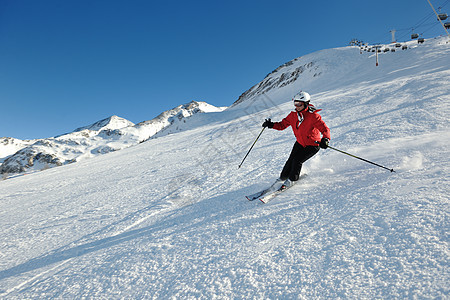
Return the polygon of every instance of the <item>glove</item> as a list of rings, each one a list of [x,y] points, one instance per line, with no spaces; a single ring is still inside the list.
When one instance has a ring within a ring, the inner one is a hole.
[[[320,142],[319,144],[320,148],[324,149],[328,148],[329,143],[329,139],[324,137],[323,137]]]
[[[274,123],[272,122],[270,118],[268,119],[266,119],[264,123],[263,122],[262,127],[274,128],[272,127],[274,127]]]

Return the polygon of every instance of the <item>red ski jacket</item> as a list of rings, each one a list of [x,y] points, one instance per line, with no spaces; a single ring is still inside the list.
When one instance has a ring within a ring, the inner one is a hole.
[[[310,106],[301,112],[293,111],[286,117],[280,122],[275,122],[273,129],[279,130],[283,130],[290,126],[291,126],[298,143],[304,147],[309,146],[317,146],[321,139],[321,132],[323,137],[330,139],[330,130],[321,117],[318,113],[321,110],[315,110],[314,106]]]

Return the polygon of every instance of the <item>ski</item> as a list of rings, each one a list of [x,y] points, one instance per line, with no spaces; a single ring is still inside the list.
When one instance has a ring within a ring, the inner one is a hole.
[[[245,196],[249,201],[253,201],[259,199],[264,195],[271,192],[275,191],[279,189],[278,185],[281,185],[283,181],[278,179],[268,188],[265,189],[261,191],[251,195]]]
[[[251,195],[245,196],[249,201],[253,201],[259,198],[267,192],[268,191],[265,190],[261,191],[257,193]]]
[[[291,188],[294,184],[289,187],[285,187],[284,185],[278,189],[272,192],[266,194],[260,197],[259,199],[262,203],[266,204],[272,200],[274,198],[285,191]]]
[[[261,202],[266,203],[268,202],[279,194],[285,190],[290,188],[283,187],[283,183],[284,181],[280,179],[277,179],[270,187],[254,194],[246,196],[247,200],[252,201],[259,199]],[[308,176],[306,174],[302,174],[299,179],[303,179]]]

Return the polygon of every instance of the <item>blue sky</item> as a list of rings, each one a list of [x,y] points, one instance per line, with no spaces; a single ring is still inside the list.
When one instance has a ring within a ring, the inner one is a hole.
[[[112,115],[117,115],[136,123],[154,118],[161,112],[193,100],[204,101],[217,106],[229,106],[244,92],[280,65],[297,57],[323,49],[346,46],[353,37],[371,43],[389,43],[391,29],[400,29],[396,36],[403,41],[408,40],[414,26],[421,25],[415,30],[426,38],[444,34],[426,0],[367,1],[353,0],[302,1],[298,0],[257,1],[235,0],[219,1],[209,0],[173,1],[107,0],[0,0],[0,135],[22,139],[45,138],[68,132]],[[442,11],[450,14],[449,0],[430,0],[435,7],[443,6]]]

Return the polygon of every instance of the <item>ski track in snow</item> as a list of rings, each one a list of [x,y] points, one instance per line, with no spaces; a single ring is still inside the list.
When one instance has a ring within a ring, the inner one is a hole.
[[[266,204],[247,201],[243,196],[268,186],[278,176],[295,140],[289,128],[282,132],[268,131],[264,133],[241,168],[237,166],[259,132],[265,116],[280,121],[293,107],[279,95],[293,93],[298,86],[278,90],[260,99],[273,104],[262,109],[258,101],[251,101],[219,114],[208,114],[194,117],[191,130],[155,139],[121,151],[73,164],[0,182],[0,223],[2,229],[0,255],[0,297],[7,299],[42,298],[201,298],[356,299],[379,298],[448,298],[449,292],[448,281],[449,171],[448,131],[450,82],[449,61],[442,65],[443,57],[449,57],[448,45],[429,44],[396,55],[380,55],[380,69],[367,68],[360,73],[330,83],[334,88],[319,89],[328,79],[320,79],[310,87],[323,117],[331,129],[333,146],[395,169],[392,173],[331,150],[322,150],[304,165],[302,172],[309,174],[295,186]],[[357,63],[372,66],[372,60],[346,48],[337,54],[338,58],[327,63],[327,69],[344,74],[351,65],[339,67],[338,62],[357,58]],[[321,57],[321,52],[310,57]],[[417,63],[416,57],[425,58]]]

